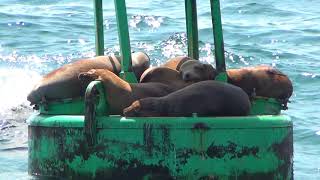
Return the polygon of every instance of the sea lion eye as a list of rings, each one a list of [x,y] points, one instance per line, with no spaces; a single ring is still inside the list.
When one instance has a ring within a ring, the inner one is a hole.
[[[194,66],[194,69],[197,70],[201,70],[205,68],[203,65],[204,64],[198,64]]]
[[[187,73],[185,75],[184,73],[183,80],[188,81],[190,80],[190,75],[191,74]]]

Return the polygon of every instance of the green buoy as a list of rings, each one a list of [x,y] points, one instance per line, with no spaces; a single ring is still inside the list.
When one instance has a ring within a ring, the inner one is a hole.
[[[250,116],[240,117],[186,117],[163,118],[159,117],[138,118],[128,118],[108,114],[108,105],[104,97],[103,85],[97,81],[89,83],[84,98],[49,103],[45,105],[41,104],[39,112],[33,115],[28,119],[29,143],[29,155],[28,168],[29,174],[39,177],[85,179],[227,179],[293,179],[293,139],[292,122],[289,117],[279,114],[282,108],[281,103],[274,99],[256,99],[252,101],[252,108]],[[115,0],[116,12],[121,53],[123,60],[121,77],[130,82],[138,82],[131,71],[131,55],[125,0]],[[211,0],[211,11],[215,45],[216,67],[219,73],[218,80],[226,82],[226,75],[220,7],[219,0]],[[196,0],[185,0],[189,56],[198,60],[198,35],[196,7]],[[103,55],[103,37],[102,0],[95,0],[96,40],[97,55]]]

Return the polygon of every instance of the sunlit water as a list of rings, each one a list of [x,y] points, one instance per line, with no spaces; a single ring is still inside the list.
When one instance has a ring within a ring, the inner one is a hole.
[[[320,121],[318,112],[320,108],[320,50],[320,0],[286,0],[282,1],[270,0],[261,1],[253,0],[238,1],[234,0],[225,0],[221,2],[227,67],[237,67],[264,64],[272,65],[289,75],[294,85],[294,92],[289,105],[289,110],[283,112],[292,118],[294,125],[294,173],[295,179],[320,179]],[[92,1],[82,0],[0,0],[0,152],[0,179],[31,179],[27,174],[27,128],[26,119],[32,112],[25,97],[36,81],[44,74],[77,58],[94,56],[94,41],[93,6]],[[183,0],[173,0],[169,1],[157,0],[149,1],[127,0],[128,8],[128,17],[132,49],[136,51],[141,50],[147,52],[152,60],[152,65],[158,65],[170,57],[186,54],[186,41]],[[198,16],[201,60],[214,64],[213,51],[213,40],[211,28],[209,1],[201,0],[198,4]],[[116,23],[112,1],[104,1],[105,53],[119,52]]]

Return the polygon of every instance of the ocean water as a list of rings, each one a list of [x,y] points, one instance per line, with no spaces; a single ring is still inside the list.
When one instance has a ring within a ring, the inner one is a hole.
[[[293,82],[294,90],[288,110],[283,112],[292,118],[294,125],[294,179],[320,179],[320,122],[318,110],[320,105],[320,0],[286,0],[282,1],[272,0],[259,1],[255,0],[221,0],[222,16],[224,35],[227,67],[241,67],[262,64],[272,65],[288,75]],[[33,112],[26,100],[26,96],[34,84],[44,74],[62,65],[73,61],[78,58],[95,56],[94,45],[93,1],[83,0],[0,0],[0,152],[0,179],[32,179],[27,173],[27,128],[26,119]],[[127,0],[128,18],[132,50],[148,52],[154,66],[163,62],[167,59],[179,55],[186,55],[186,44],[184,4],[184,0],[173,0],[169,1],[157,0],[149,1]],[[201,61],[208,62],[214,64],[213,49],[209,1],[203,0],[198,0],[198,17]],[[105,54],[119,52],[116,22],[113,1],[104,1]]]

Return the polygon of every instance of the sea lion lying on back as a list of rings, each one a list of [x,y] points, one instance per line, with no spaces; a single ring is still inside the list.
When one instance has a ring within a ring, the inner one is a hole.
[[[291,95],[293,91],[293,87],[291,82],[289,78],[284,74],[278,70],[272,67],[264,65],[259,66],[242,68],[238,69],[227,69],[228,83],[232,84],[242,88],[249,96],[260,96],[279,99],[280,100],[284,100],[284,103],[286,103]],[[197,70],[197,64],[189,64],[185,63],[181,66],[180,71],[182,77],[185,81],[206,80],[214,79],[216,77],[217,73],[214,68],[213,78],[207,74]]]
[[[169,94],[163,97],[149,97],[133,102],[132,105],[124,109],[123,114],[127,117],[137,116],[140,117],[148,117],[152,116],[157,117],[164,116],[168,117],[192,116],[192,113],[197,113],[198,116],[244,116],[248,115],[251,107],[248,95],[240,88],[230,84],[210,80],[208,81],[203,81],[195,83],[184,88]]]
[[[106,99],[109,105],[110,109],[110,114],[122,114],[123,109],[131,105],[135,101],[147,97],[159,97],[164,96],[176,90],[176,88],[166,84],[154,82],[144,83],[128,83],[120,78],[110,71],[106,69],[93,69],[87,72],[79,74],[79,78],[85,87],[93,80],[99,80],[103,82],[104,88],[106,92]]]
[[[83,96],[86,87],[80,82],[78,78],[78,74],[82,72],[86,72],[92,69],[106,69],[113,72],[117,75],[119,74],[121,69],[120,58],[112,55],[113,56],[99,56],[91,58],[79,60],[69,64],[67,64],[51,72],[43,77],[41,81],[37,84],[29,94],[27,98],[31,103],[31,105],[39,102],[43,100],[53,100]],[[138,79],[139,79],[142,73],[148,68],[150,63],[149,58],[145,53],[137,52],[132,54],[132,69]]]

